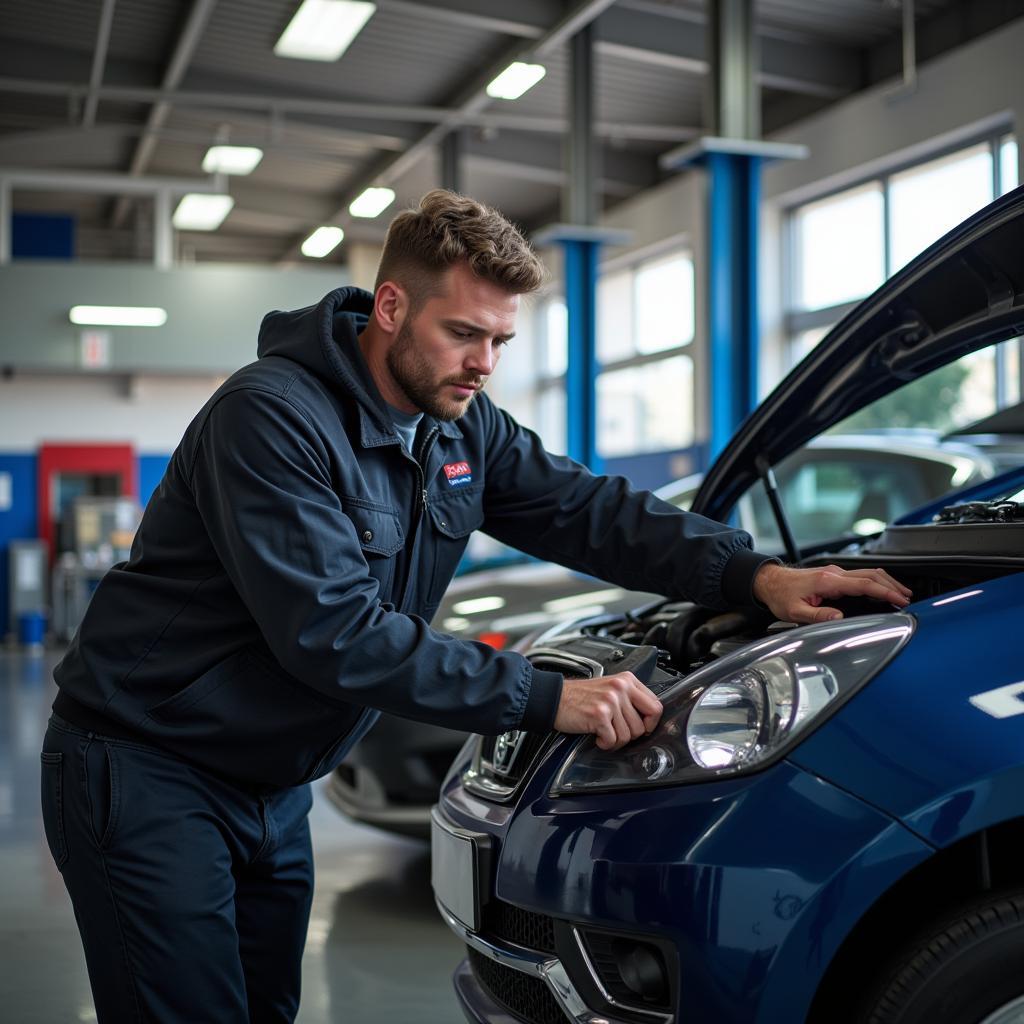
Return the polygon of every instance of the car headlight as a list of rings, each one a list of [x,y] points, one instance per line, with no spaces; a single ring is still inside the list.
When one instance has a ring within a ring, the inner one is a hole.
[[[582,739],[561,770],[552,789],[553,795],[639,786],[701,782],[763,768],[779,758],[869,680],[895,655],[913,633],[914,620],[906,614],[885,614],[806,626],[747,646],[698,670],[662,694],[663,716],[654,732],[617,751],[602,751],[590,736]]]

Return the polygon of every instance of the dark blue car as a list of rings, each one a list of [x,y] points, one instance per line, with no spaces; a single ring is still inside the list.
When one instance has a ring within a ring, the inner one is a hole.
[[[914,603],[903,611],[851,600],[841,621],[799,628],[748,612],[719,613],[678,601],[560,627],[527,642],[530,658],[572,677],[631,669],[659,694],[666,710],[654,734],[609,754],[587,738],[519,733],[470,739],[447,776],[433,822],[433,883],[441,914],[467,945],[453,982],[468,1020],[487,1024],[800,1024],[1020,1024],[1024,1019],[1024,467],[905,516],[863,539],[789,552],[801,565],[882,566],[914,590]],[[933,401],[950,403],[949,366],[979,367],[995,345],[1005,360],[1024,330],[1024,190],[1011,193],[940,240],[845,318],[750,417],[710,471],[696,498],[694,510],[725,520],[749,491],[773,488],[771,468],[815,436],[904,388],[945,380]],[[784,501],[774,507],[780,537],[788,536]]]

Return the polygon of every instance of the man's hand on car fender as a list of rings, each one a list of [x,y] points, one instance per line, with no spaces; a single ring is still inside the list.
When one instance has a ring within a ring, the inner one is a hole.
[[[583,680],[565,679],[554,725],[556,730],[568,734],[591,733],[595,735],[597,746],[605,750],[614,750],[654,729],[662,715],[662,704],[647,687],[629,671],[612,675]]]
[[[909,603],[912,592],[880,568],[848,570],[832,565],[821,568],[804,569],[785,567],[772,562],[762,566],[754,576],[753,595],[781,620],[802,623],[822,622],[844,617],[839,610],[824,603],[828,600],[848,596],[868,597],[900,607]]]

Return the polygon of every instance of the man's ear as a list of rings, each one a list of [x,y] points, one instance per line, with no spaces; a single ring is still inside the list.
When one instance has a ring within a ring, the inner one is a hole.
[[[401,327],[408,312],[409,305],[408,296],[404,289],[394,282],[389,280],[381,283],[377,289],[374,298],[374,316],[381,330],[388,334],[396,333]]]

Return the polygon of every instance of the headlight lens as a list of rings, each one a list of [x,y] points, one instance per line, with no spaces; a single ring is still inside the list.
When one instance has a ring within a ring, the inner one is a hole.
[[[749,646],[700,669],[663,694],[664,715],[654,733],[615,752],[602,751],[589,736],[580,743],[561,770],[552,791],[556,794],[619,789],[638,785],[701,782],[762,767],[781,756],[874,675],[894,656],[912,635],[914,620],[905,614],[887,614],[826,623],[800,628]]]

